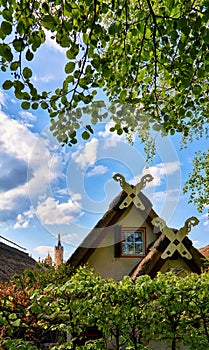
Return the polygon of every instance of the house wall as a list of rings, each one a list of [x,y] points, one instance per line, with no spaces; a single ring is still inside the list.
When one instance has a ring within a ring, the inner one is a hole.
[[[192,272],[192,270],[191,269],[181,257],[178,257],[178,259],[173,259],[167,258],[165,262],[160,271],[163,273],[170,271],[172,271],[177,275],[181,277],[186,277],[184,276],[188,275],[188,272]]]
[[[88,261],[88,265],[93,268],[94,268],[95,272],[100,274],[104,278],[109,278],[109,277],[120,280],[126,275],[128,275],[136,264],[142,259],[138,257],[124,257],[114,258],[114,231],[115,225],[105,228],[106,232],[105,237],[98,247],[91,256]],[[121,217],[119,221],[115,224],[125,227],[146,227],[146,249],[156,238],[156,236],[148,224],[144,222],[144,218],[140,215],[134,205],[127,215]]]

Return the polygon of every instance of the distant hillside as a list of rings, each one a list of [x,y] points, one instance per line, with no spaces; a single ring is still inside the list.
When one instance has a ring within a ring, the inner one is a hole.
[[[199,252],[207,258],[209,258],[209,245],[208,245],[204,247],[199,249]]]
[[[9,281],[14,274],[21,274],[26,269],[34,269],[35,267],[36,261],[33,259],[26,253],[20,250],[10,246],[1,242],[0,243],[0,282],[4,282]]]

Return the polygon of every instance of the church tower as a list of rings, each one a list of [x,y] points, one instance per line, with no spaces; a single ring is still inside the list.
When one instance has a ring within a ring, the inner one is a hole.
[[[44,263],[50,266],[52,266],[52,258],[49,252],[48,253],[48,254],[44,261],[46,262]]]
[[[58,243],[59,244],[55,245],[54,250],[54,254],[55,268],[59,267],[58,266],[63,264],[63,257],[64,249],[62,245],[61,246],[60,234],[58,234]]]

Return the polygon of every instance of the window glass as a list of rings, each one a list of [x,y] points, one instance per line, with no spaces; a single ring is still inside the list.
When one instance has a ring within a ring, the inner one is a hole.
[[[137,256],[144,255],[144,245],[145,233],[145,229],[141,228],[139,229],[122,229],[121,251],[121,256]]]

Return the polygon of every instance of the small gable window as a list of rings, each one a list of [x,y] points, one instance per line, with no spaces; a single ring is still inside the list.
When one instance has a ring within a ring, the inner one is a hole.
[[[146,228],[144,227],[137,228],[135,227],[120,227],[120,234],[121,235],[117,234],[117,242],[115,242],[117,246],[115,250],[115,257],[140,257],[145,255],[146,237]],[[118,228],[117,232],[118,230],[119,232],[119,226]]]

